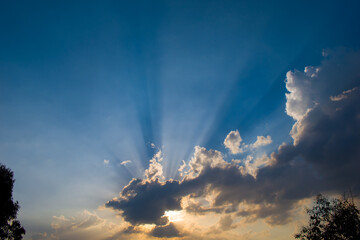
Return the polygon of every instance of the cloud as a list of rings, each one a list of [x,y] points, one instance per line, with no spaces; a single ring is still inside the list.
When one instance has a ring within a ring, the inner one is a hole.
[[[336,96],[330,96],[330,100],[333,101],[340,101],[346,99],[351,92],[359,90],[358,89],[356,86],[355,88],[345,91],[341,92],[343,93]]]
[[[109,164],[109,160],[104,159],[103,161],[105,165]]]
[[[271,136],[257,136],[257,140],[252,144],[248,145],[244,143],[242,139],[238,130],[234,130],[236,131],[231,131],[226,137],[224,141],[224,144],[227,149],[229,149],[231,154],[238,154],[264,146],[269,144],[273,142],[272,141]]]
[[[260,157],[255,158],[251,155],[248,155],[246,159],[244,161],[244,165],[239,167],[241,173],[244,175],[248,174],[256,178],[258,171],[262,168],[271,165],[275,163],[274,159],[269,158],[269,157],[264,154]]]
[[[290,93],[286,93],[286,100],[287,98],[286,107],[286,113],[292,117],[296,120],[300,120],[306,113],[310,109],[315,106],[316,102],[315,96],[317,96],[316,92],[313,87],[314,84],[312,84],[315,80],[320,69],[321,68],[306,67],[303,73],[297,70],[293,71],[289,71],[286,75],[286,87],[289,92]]]
[[[180,173],[180,177],[183,177],[184,175],[185,169],[187,166],[186,162],[183,160],[182,159],[182,163],[178,169],[179,173]]]
[[[230,230],[233,226],[233,220],[231,216],[230,215],[226,215],[226,216],[221,217],[218,224],[219,224],[220,229],[224,231]]]
[[[320,66],[306,66],[303,72],[297,70],[289,71],[286,75],[286,88],[290,92],[286,94],[286,113],[298,121],[310,110],[318,104],[322,105],[326,103],[330,96],[334,96],[359,85],[359,68],[360,56],[359,52],[348,50],[350,49],[338,49],[335,51],[328,50],[326,57]]]
[[[197,146],[185,172],[185,166],[180,167],[185,177],[181,180],[160,181],[162,174],[161,153],[153,158],[145,175],[146,179],[134,179],[120,192],[120,197],[105,203],[107,207],[120,211],[125,220],[134,225],[145,224],[155,224],[164,231],[166,226],[170,226],[164,217],[165,211],[184,209],[192,214],[204,214],[210,212],[222,214],[230,214],[252,221],[263,219],[270,224],[284,224],[291,220],[293,210],[302,199],[310,197],[321,191],[336,193],[342,192],[350,187],[356,192],[360,191],[360,176],[357,171],[360,167],[360,67],[360,53],[342,49],[336,52],[330,51],[320,66],[306,67],[304,71],[291,71],[287,73],[286,86],[289,92],[286,96],[286,113],[296,121],[290,133],[294,143],[281,144],[276,152],[256,158],[250,155],[242,160],[225,161],[221,152]],[[238,130],[229,133],[224,142],[225,147],[235,154],[243,152],[245,148]],[[256,148],[271,143],[271,137],[259,136],[251,146]],[[230,218],[222,218],[218,229],[226,230],[231,224]],[[212,201],[205,203],[196,199],[205,199],[211,195]]]
[[[130,160],[125,160],[121,162],[120,165],[124,165],[125,166],[133,161]]]
[[[76,218],[67,218],[63,216],[58,217],[56,216],[53,217],[53,222],[51,223],[51,227],[57,231],[60,232],[64,232],[70,230],[74,230],[83,229],[95,226],[100,224],[104,222],[104,220],[94,213],[92,213],[86,210],[84,210],[82,214]]]
[[[164,219],[165,211],[186,209],[189,212],[202,214],[208,212],[213,212],[222,213],[239,211],[238,204],[244,201],[257,206],[257,212],[250,208],[246,211],[242,209],[242,214],[246,212],[257,218],[269,218],[268,221],[274,224],[278,224],[286,221],[289,217],[288,210],[294,205],[291,200],[281,198],[289,189],[293,191],[291,182],[287,182],[289,177],[296,177],[302,173],[295,165],[288,169],[279,166],[278,168],[269,166],[267,161],[275,161],[271,158],[263,157],[248,164],[245,169],[240,166],[229,163],[223,160],[220,152],[199,147],[196,147],[189,173],[183,180],[169,180],[161,183],[158,179],[153,181],[137,179],[133,179],[122,191],[119,198],[109,201],[105,206],[120,211],[125,220],[134,225],[145,224],[152,224],[163,225],[167,224],[167,219]],[[214,201],[207,207],[194,204],[189,204],[185,207],[181,201],[187,197],[192,198],[209,196],[213,192],[217,193],[214,197]],[[268,167],[256,169],[255,167],[264,164]],[[254,178],[254,172],[258,172],[256,178]],[[305,180],[303,184],[308,184]]]
[[[30,239],[31,240],[40,240],[47,239],[48,235],[45,231],[44,233],[37,233],[32,235]]]
[[[303,97],[308,104],[302,104],[299,98],[297,104],[288,101],[286,107],[290,116],[295,116],[296,121],[290,133],[295,143],[282,146],[274,156],[282,163],[295,161],[302,158],[316,173],[316,182],[321,182],[323,189],[344,191],[350,187],[359,191],[358,183],[360,179],[354,169],[360,168],[360,105],[360,93],[359,89],[360,81],[360,53],[345,49],[341,49],[336,52],[329,52],[327,57],[319,67],[307,67],[304,72],[289,72],[287,82],[295,83],[293,87],[288,89],[290,95],[301,92]],[[307,88],[304,88],[302,82],[306,82]],[[302,108],[296,105],[307,106]]]
[[[194,154],[189,163],[190,170],[189,171],[187,175],[189,177],[194,177],[198,175],[203,169],[211,167],[224,167],[228,164],[223,158],[221,152],[220,152],[216,150],[208,150],[202,147],[197,146],[196,145]]]
[[[148,169],[145,170],[145,176],[147,180],[153,181],[157,179],[161,179],[160,180],[164,179],[163,172],[163,167],[161,164],[162,160],[163,162],[162,152],[160,149],[153,157],[150,161],[150,163]]]
[[[261,136],[257,136],[257,138],[256,142],[251,145],[252,148],[256,148],[264,146],[272,143],[272,141],[271,136],[268,135],[267,137]]]
[[[229,149],[232,154],[236,154],[243,153],[243,149],[239,146],[241,146],[242,139],[238,130],[234,131],[231,131],[227,136],[224,141],[224,143],[225,147]]]
[[[167,210],[182,210],[181,200],[188,195],[192,197],[199,197],[208,195],[211,191],[215,190],[218,194],[215,198],[213,203],[207,211],[214,211],[215,208],[220,212],[227,211],[235,211],[239,202],[243,201],[256,202],[261,200],[265,203],[273,203],[273,189],[269,189],[268,191],[264,191],[265,186],[262,186],[262,182],[255,181],[254,177],[248,174],[244,175],[240,170],[238,166],[228,163],[222,160],[221,164],[216,164],[212,165],[207,162],[200,162],[204,164],[200,171],[196,177],[191,176],[181,181],[171,180],[163,182],[156,181],[147,181],[139,179],[132,180],[129,185],[125,187],[121,193],[120,198],[109,201],[105,206],[121,211],[124,219],[134,225],[141,224],[156,224],[161,225],[161,220]],[[203,148],[198,148],[202,157],[209,155],[213,157],[219,155],[212,150],[207,151]],[[259,190],[263,190],[263,199],[258,196]],[[262,217],[267,217],[274,214],[270,211],[268,215],[263,213]],[[193,213],[197,211],[197,208],[192,208]],[[228,206],[232,204],[232,208],[222,206]],[[205,208],[199,208],[202,212]]]
[[[133,179],[122,191],[119,198],[107,202],[105,206],[111,208],[122,211],[122,215],[124,219],[134,225],[143,224],[155,224],[162,225],[167,223],[166,218],[162,218],[166,210],[181,210],[180,201],[182,196],[179,187],[179,181],[167,181],[164,183],[159,182],[157,178],[155,181],[144,181],[140,179]]]
[[[151,236],[159,238],[167,238],[180,237],[181,235],[179,231],[178,231],[173,223],[168,224],[170,225],[162,226],[156,226],[150,233]]]
[[[356,90],[348,94],[340,101],[333,101],[329,100],[326,104],[320,105],[308,113],[299,121],[294,124],[291,134],[294,139],[294,145],[284,146],[288,150],[277,153],[277,158],[282,159],[293,159],[300,157],[317,171],[320,178],[327,180],[329,185],[346,187],[344,188],[353,187],[359,190],[359,186],[355,183],[360,181],[358,175],[355,170],[360,167],[360,107],[358,103],[360,102],[360,91]]]
[[[106,238],[106,240],[132,239],[145,239],[164,238],[169,238],[180,237],[185,236],[185,234],[180,232],[177,228],[174,223],[170,223],[166,225],[161,225],[155,226],[150,228],[150,226],[128,226],[123,228],[119,231],[110,237]]]
[[[112,235],[122,227],[117,224],[110,222],[101,217],[95,212],[85,210],[70,217],[61,215],[59,216],[53,216],[51,224],[51,230],[43,233],[37,233],[32,235],[30,239],[37,240],[55,240],[53,239],[62,240],[70,240],[93,239],[104,239]]]
[[[142,230],[130,225],[123,228],[122,229],[111,236],[107,238],[104,239],[107,240],[111,240],[128,239],[133,239],[129,237],[131,236],[129,235],[133,235],[142,234],[143,232]]]

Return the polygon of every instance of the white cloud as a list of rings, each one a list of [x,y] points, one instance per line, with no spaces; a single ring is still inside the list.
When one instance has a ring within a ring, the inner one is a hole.
[[[120,164],[120,165],[124,165],[124,166],[132,162],[131,160],[124,160],[126,161],[122,161]]]
[[[297,145],[305,127],[304,123],[308,117],[315,108],[319,108],[323,109],[324,113],[328,114],[332,111],[328,101],[337,102],[344,100],[352,93],[358,89],[360,75],[358,65],[360,61],[360,56],[359,52],[354,52],[347,49],[339,49],[336,51],[327,50],[327,57],[322,63],[320,67],[310,66],[305,68],[304,72],[296,71],[289,71],[286,76],[286,87],[289,92],[286,95],[287,100],[286,105],[286,111],[289,116],[293,117],[296,121],[290,133],[294,140],[294,144]],[[342,106],[338,106],[335,110],[340,110]]]
[[[178,170],[180,173],[181,178],[184,174],[185,170],[185,169],[187,166],[186,162],[183,160],[182,159],[182,163],[178,169]]]
[[[157,179],[162,180],[164,179],[163,172],[163,167],[161,163],[163,161],[162,152],[160,149],[153,157],[150,161],[150,163],[148,169],[145,170],[145,176],[147,180],[153,181]]]
[[[318,68],[310,67],[306,67],[303,73],[297,70],[293,71],[289,71],[286,75],[286,87],[289,92],[290,93],[286,93],[286,113],[290,116],[296,120],[300,120],[305,114],[308,110],[314,107],[316,101],[313,97],[314,94],[313,81],[316,81],[317,73],[321,70]]]
[[[238,130],[234,131],[231,131],[227,136],[224,141],[224,143],[225,147],[229,149],[232,154],[236,154],[243,153],[244,150],[241,147],[241,145],[242,139]]]
[[[257,136],[257,138],[256,142],[251,145],[253,147],[251,148],[256,148],[267,145],[272,143],[272,141],[271,136],[268,135],[267,137],[261,136]]]
[[[359,68],[360,56],[359,52],[352,51],[348,49],[338,49],[335,51],[327,50],[326,52],[327,56],[320,66],[311,66],[305,67],[304,72],[296,70],[287,72],[286,77],[286,88],[290,92],[286,94],[286,113],[297,121],[301,120],[306,114],[318,104],[324,104],[332,95],[334,100],[344,97],[347,93],[343,91],[351,89],[357,86],[359,82]],[[343,92],[344,96],[334,96]]]
[[[252,144],[248,145],[244,143],[242,139],[238,130],[234,131],[231,131],[227,136],[224,141],[224,143],[225,147],[229,149],[231,154],[236,154],[243,153],[252,149],[258,148],[269,144],[273,142],[272,141],[271,136],[257,136],[257,140]]]
[[[206,148],[197,146],[196,145],[194,154],[189,163],[190,170],[189,171],[188,176],[191,177],[195,177],[204,169],[210,167],[212,168],[217,167],[224,167],[230,164],[223,159],[221,152],[212,149],[208,150]]]
[[[105,165],[109,164],[109,160],[104,159],[103,161]]]
[[[252,157],[254,156],[248,155],[246,159],[241,162],[244,162],[244,166],[240,166],[240,171],[243,175],[247,175],[248,174],[256,178],[258,172],[260,168],[263,168],[273,164],[274,162],[274,160],[270,158],[266,155],[265,154],[260,157],[256,158]]]

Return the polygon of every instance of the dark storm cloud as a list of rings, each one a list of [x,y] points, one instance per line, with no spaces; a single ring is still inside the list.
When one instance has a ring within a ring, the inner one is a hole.
[[[296,121],[290,134],[294,140],[294,144],[284,144],[279,147],[277,152],[271,154],[268,165],[259,169],[255,176],[243,172],[238,165],[225,162],[217,151],[197,147],[194,156],[189,165],[190,169],[187,176],[181,181],[168,181],[164,182],[134,179],[123,190],[119,199],[109,201],[106,206],[121,211],[125,220],[133,224],[152,223],[163,225],[168,222],[162,217],[167,210],[182,210],[181,202],[182,198],[190,194],[191,198],[205,196],[211,192],[217,193],[212,205],[204,207],[198,204],[188,205],[185,209],[191,212],[200,213],[211,212],[236,212],[237,215],[253,219],[264,218],[269,224],[284,224],[291,218],[291,211],[299,200],[309,197],[322,191],[337,193],[342,192],[350,188],[356,192],[360,192],[360,176],[358,172],[360,165],[360,53],[342,50],[340,52],[328,57],[319,67],[307,67],[304,72],[294,71],[287,74],[287,86],[288,90],[286,110]],[[247,207],[239,208],[239,203],[246,203]],[[165,230],[167,226],[159,228]]]
[[[260,171],[260,178],[255,179],[250,175],[242,175],[238,167],[229,165],[226,168],[212,167],[205,168],[200,175],[195,178],[181,181],[168,181],[164,183],[158,182],[145,182],[141,180],[134,180],[126,187],[122,193],[123,197],[118,199],[109,201],[105,206],[120,210],[125,220],[133,224],[154,223],[162,226],[166,222],[160,223],[166,210],[181,210],[180,200],[185,196],[191,194],[194,196],[205,196],[211,190],[216,190],[220,194],[216,197],[214,205],[206,209],[202,207],[188,209],[192,212],[204,213],[207,212],[230,212],[237,211],[237,204],[243,201],[253,204],[260,204],[261,208],[251,214],[261,218],[273,217],[269,221],[275,223],[282,223],[288,218],[289,214],[286,210],[290,210],[293,203],[297,199],[292,192],[294,187],[300,187],[307,184],[307,182],[300,180],[304,176],[303,171],[299,172],[297,166],[290,168],[282,167],[267,169],[269,171]],[[293,178],[299,179],[297,182],[288,182]],[[129,194],[129,186],[132,190]],[[273,206],[270,209],[269,204]]]
[[[197,190],[196,187],[192,186],[187,187],[178,181],[167,181],[163,183],[157,180],[153,181],[145,181],[138,179],[134,179],[122,190],[120,198],[109,201],[105,206],[115,209],[121,210],[125,220],[135,225],[140,224],[154,223],[158,225],[164,225],[168,222],[166,218],[162,217],[166,210],[180,210],[181,208],[180,202],[182,197]]]
[[[359,184],[360,179],[357,173],[360,166],[360,92],[358,89],[346,95],[348,96],[340,101],[333,101],[329,100],[327,104],[317,107],[310,112],[295,126],[296,130],[296,145],[292,146],[284,146],[288,151],[279,151],[276,157],[280,159],[292,159],[296,156],[301,156],[317,173],[318,178],[326,180],[327,185],[340,188],[350,187],[359,192],[360,188]]]
[[[161,238],[165,238],[180,237],[181,235],[179,231],[178,231],[173,223],[168,224],[170,225],[164,226],[156,226],[150,233],[151,236]]]

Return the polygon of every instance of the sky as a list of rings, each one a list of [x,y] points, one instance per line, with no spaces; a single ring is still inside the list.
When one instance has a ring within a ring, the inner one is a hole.
[[[4,1],[0,1],[0,161],[15,172],[14,198],[21,206],[17,216],[26,230],[26,240],[73,239],[115,240],[120,239],[290,239],[306,220],[305,208],[319,192],[334,196],[350,189],[355,194],[360,193],[360,105],[360,3],[356,1],[92,1]]]

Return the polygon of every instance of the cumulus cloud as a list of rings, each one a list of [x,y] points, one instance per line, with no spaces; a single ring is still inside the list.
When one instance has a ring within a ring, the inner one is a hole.
[[[198,147],[198,152],[194,155],[201,155],[201,157],[210,156],[209,159],[216,159],[215,164],[211,164],[212,161],[197,161],[204,164],[200,169],[198,165],[192,168],[198,169],[198,175],[184,178],[182,181],[170,180],[164,182],[154,181],[147,181],[139,179],[132,180],[129,185],[124,188],[119,198],[109,201],[105,206],[121,211],[124,219],[134,225],[141,224],[154,224],[163,225],[167,222],[161,223],[166,210],[182,210],[181,200],[186,196],[197,197],[205,196],[214,191],[218,193],[214,198],[214,200],[207,210],[202,207],[196,208],[193,206],[187,206],[194,212],[201,211],[212,211],[217,212],[236,211],[238,202],[247,201],[251,202],[264,201],[264,207],[268,203],[276,204],[273,198],[274,188],[266,190],[265,186],[262,186],[264,180],[258,181],[250,174],[243,174],[238,166],[225,162],[219,155],[220,153]],[[263,219],[274,213],[269,211],[268,215],[264,213],[262,215]],[[259,191],[263,194],[262,200],[258,195]],[[260,175],[261,169],[258,175]]]
[[[238,130],[234,131],[231,131],[227,136],[225,139],[224,143],[225,147],[229,149],[232,154],[236,154],[243,153],[243,149],[239,146],[241,146],[242,139]]]
[[[307,111],[314,107],[317,101],[317,94],[313,87],[313,82],[316,81],[320,68],[306,67],[304,72],[296,71],[289,71],[286,75],[286,87],[289,92],[290,93],[286,93],[286,113],[290,116],[294,118],[295,120],[299,120],[305,115]]]
[[[302,159],[317,172],[317,177],[326,181],[326,185],[345,189],[351,187],[359,190],[358,184],[354,184],[360,180],[354,170],[359,168],[360,150],[360,106],[359,108],[360,94],[359,88],[360,82],[360,53],[342,49],[336,52],[330,52],[320,67],[309,67],[305,69],[304,73],[298,72],[288,72],[287,85],[290,82],[294,83],[292,87],[287,89],[291,92],[287,96],[301,92],[304,102],[300,97],[296,103],[288,100],[286,107],[288,114],[297,120],[294,125],[290,134],[294,140],[293,144],[284,145],[274,156],[281,162],[290,161],[294,161],[297,159]]]
[[[238,130],[234,130],[236,131],[231,131],[226,137],[224,141],[224,142],[225,147],[229,150],[231,154],[238,154],[246,152],[272,143],[272,141],[271,136],[257,136],[257,140],[252,144],[245,144],[242,139]]]
[[[189,173],[183,180],[169,180],[161,183],[158,179],[153,181],[134,179],[121,191],[120,197],[107,202],[105,206],[120,211],[125,220],[134,225],[143,224],[156,224],[160,226],[168,224],[168,220],[165,216],[165,211],[185,209],[189,212],[203,214],[207,212],[225,213],[239,211],[239,203],[246,201],[250,204],[257,205],[256,209],[241,210],[243,216],[245,212],[255,218],[267,218],[268,222],[278,224],[286,221],[289,217],[289,210],[294,203],[285,197],[287,191],[295,191],[292,189],[297,183],[299,188],[305,186],[309,182],[298,179],[298,183],[289,181],[289,177],[296,177],[304,172],[295,164],[288,167],[270,166],[269,162],[275,159],[264,156],[258,159],[247,159],[248,163],[244,167],[224,161],[220,152],[199,147],[196,147]],[[182,200],[186,198],[206,197],[214,192],[213,200],[207,208],[195,202],[183,204]],[[255,168],[261,165],[267,165],[263,168]]]
[[[179,188],[179,181],[167,181],[164,183],[158,181],[158,178],[154,181],[144,181],[140,179],[133,179],[122,191],[119,198],[110,201],[106,203],[106,207],[116,209],[122,211],[124,219],[134,225],[143,224],[154,224],[163,225],[167,223],[167,218],[164,218],[165,211],[170,210],[181,210],[180,202],[182,194]]]
[[[171,223],[165,226],[156,226],[155,229],[154,227],[150,233],[151,236],[159,238],[168,238],[179,237],[181,236],[179,231],[177,229],[173,223]]]
[[[183,160],[182,159],[182,163],[179,167],[178,170],[180,177],[183,177],[185,172],[185,169],[187,166],[186,162]]]
[[[329,180],[329,184],[345,185],[358,188],[357,184],[352,183],[358,182],[353,180],[360,180],[354,169],[358,169],[360,165],[359,161],[360,157],[360,107],[358,103],[360,102],[360,91],[354,91],[345,99],[338,101],[330,101],[323,105],[318,107],[306,114],[306,116],[295,124],[291,132],[291,134],[294,139],[294,145],[288,146],[283,146],[288,148],[287,152],[279,152],[278,158],[283,159],[292,157],[295,153],[295,157],[301,157],[309,164],[318,171],[320,176]]]
[[[271,136],[268,135],[267,137],[261,136],[257,136],[257,138],[256,142],[251,145],[252,148],[256,148],[260,147],[265,146],[272,143],[272,141]]]
[[[316,67],[312,66],[305,67],[303,72],[298,70],[290,71],[286,74],[286,88],[290,92],[286,94],[286,113],[298,121],[310,110],[314,108],[318,104],[325,104],[329,97],[337,95],[345,91],[358,86],[359,82],[359,67],[360,57],[359,52],[355,52],[347,49],[339,49],[336,51],[327,51],[327,55],[321,65]]]
[[[201,147],[197,146],[196,145],[194,154],[189,163],[190,170],[189,171],[187,176],[190,177],[194,177],[198,175],[203,169],[211,167],[224,167],[228,164],[223,158],[221,152],[220,152],[216,150],[206,150],[208,149]]]
[[[157,229],[171,230],[168,219],[164,218],[165,211],[186,209],[189,213],[199,213],[203,214],[207,212],[228,213],[253,221],[263,219],[271,224],[283,224],[289,221],[293,210],[302,199],[310,197],[321,191],[334,192],[341,192],[350,187],[356,192],[360,191],[360,176],[358,172],[360,165],[360,53],[346,50],[330,51],[320,66],[306,67],[304,71],[289,71],[286,76],[286,88],[290,91],[286,95],[286,113],[296,121],[290,133],[294,143],[285,143],[269,156],[265,155],[257,158],[250,156],[242,160],[225,161],[221,152],[197,146],[194,153],[187,166],[188,171],[184,171],[185,165],[180,167],[185,177],[181,180],[159,181],[162,175],[161,154],[154,156],[145,175],[146,179],[133,179],[121,192],[119,197],[106,203],[107,207],[120,211],[125,220],[134,225],[152,223],[158,225]],[[242,153],[244,146],[238,131],[231,131],[223,143],[233,154]],[[255,148],[271,143],[271,137],[259,136],[251,146]],[[231,227],[232,218],[223,218],[219,223],[220,229],[226,230]],[[213,199],[207,205],[194,199],[204,199],[211,194]]]
[[[248,174],[256,178],[258,172],[261,168],[274,164],[274,159],[269,158],[268,156],[264,154],[260,157],[255,158],[251,155],[248,155],[246,159],[242,162],[244,162],[244,165],[239,167],[241,173],[244,175]]]
[[[163,161],[162,152],[160,149],[153,157],[150,161],[150,163],[148,169],[145,170],[145,178],[151,181],[158,179],[160,179],[160,180],[164,179],[163,172],[163,167],[161,163]]]

